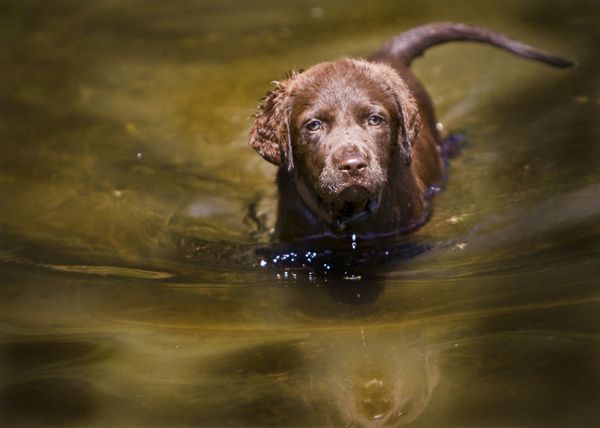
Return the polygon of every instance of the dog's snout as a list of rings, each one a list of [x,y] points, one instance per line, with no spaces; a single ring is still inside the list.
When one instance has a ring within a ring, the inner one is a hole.
[[[368,164],[366,158],[359,154],[355,154],[350,156],[345,157],[339,162],[338,166],[339,170],[343,171],[352,172],[357,172],[366,168],[367,168]]]

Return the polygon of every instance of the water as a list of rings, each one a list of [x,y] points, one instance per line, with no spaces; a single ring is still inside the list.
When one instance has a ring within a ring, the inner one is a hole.
[[[424,1],[240,2],[56,1],[50,2],[0,1],[0,275],[0,426],[401,426],[595,426],[600,418],[600,321],[600,191],[598,5],[596,1]],[[466,133],[469,145],[453,163],[447,189],[436,196],[431,221],[414,235],[396,241],[370,242],[357,238],[307,249],[268,245],[275,208],[274,169],[246,146],[251,115],[272,80],[283,79],[287,71],[344,55],[365,56],[399,30],[433,20],[464,21],[492,27],[578,61],[577,70],[560,71],[517,59],[491,48],[460,44],[433,49],[413,67],[428,86],[446,130]]]

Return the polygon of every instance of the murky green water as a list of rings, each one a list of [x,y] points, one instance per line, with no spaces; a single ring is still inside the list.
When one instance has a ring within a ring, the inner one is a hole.
[[[0,426],[393,426],[409,423],[419,426],[595,426],[600,419],[600,108],[599,3],[595,1],[255,1],[54,1],[0,1]],[[251,114],[272,80],[283,78],[288,70],[344,55],[365,56],[399,30],[433,20],[465,21],[494,28],[578,61],[580,68],[561,72],[481,46],[453,45],[431,50],[414,68],[430,89],[447,130],[466,132],[470,144],[453,164],[448,189],[437,197],[431,223],[407,239],[392,243],[341,243],[328,261],[353,269],[354,281],[294,268],[259,266],[269,234],[247,218],[249,210],[272,225],[275,205],[274,169],[246,146]]]

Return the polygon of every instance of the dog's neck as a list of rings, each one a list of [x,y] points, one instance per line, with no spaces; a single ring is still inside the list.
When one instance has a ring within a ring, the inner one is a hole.
[[[324,219],[300,194],[297,178],[292,177],[285,168],[279,168],[277,176],[277,182],[279,195],[278,208],[278,215],[275,233],[275,238],[283,240],[297,240],[322,237],[339,237],[347,235],[356,234],[367,237],[372,237],[380,235],[392,235],[406,233],[421,225],[426,215],[426,192],[422,185],[416,182],[414,176],[408,168],[399,168],[391,172],[386,185],[382,192],[381,203],[377,211],[369,217],[348,225],[342,232],[333,225]]]

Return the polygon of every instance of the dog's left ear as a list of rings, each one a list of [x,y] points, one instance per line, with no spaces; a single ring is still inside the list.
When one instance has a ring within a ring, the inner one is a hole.
[[[400,135],[398,137],[400,145],[400,152],[402,160],[406,166],[410,166],[412,159],[412,148],[416,142],[417,138],[422,126],[422,119],[416,101],[406,86],[404,85],[406,90],[401,91],[397,102],[401,117],[400,127]]]
[[[376,64],[379,69],[379,74],[383,76],[388,88],[391,92],[397,106],[398,112],[399,127],[398,134],[398,141],[400,148],[401,159],[406,166],[410,165],[412,161],[412,148],[416,142],[417,138],[422,126],[422,121],[417,102],[405,81],[403,80],[393,68],[383,64]]]

